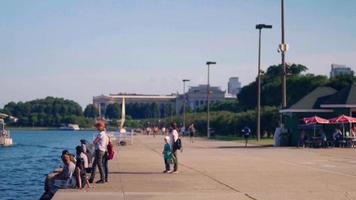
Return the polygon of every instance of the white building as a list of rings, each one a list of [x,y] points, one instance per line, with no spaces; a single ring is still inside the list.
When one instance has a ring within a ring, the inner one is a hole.
[[[241,83],[239,82],[239,78],[237,77],[231,77],[229,78],[228,87],[228,94],[229,94],[236,97],[239,92],[240,92],[241,88]]]
[[[354,74],[354,70],[353,72],[350,67],[348,67],[345,65],[335,64],[331,64],[330,78],[333,78],[339,75],[352,75]]]
[[[190,87],[188,91],[185,95],[186,95],[186,106],[193,110],[194,110],[198,107],[207,104],[207,85],[205,84],[201,85]],[[210,94],[209,99],[210,103],[225,101],[225,91],[222,90],[218,87],[210,86]],[[176,104],[176,111],[180,111],[183,105],[183,95],[181,95],[177,97]]]

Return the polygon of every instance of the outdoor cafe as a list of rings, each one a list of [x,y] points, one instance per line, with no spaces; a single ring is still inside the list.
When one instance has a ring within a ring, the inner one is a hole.
[[[302,119],[303,123],[299,127],[300,131],[300,135],[298,143],[298,147],[312,147],[316,148],[325,147],[323,148],[332,147],[356,147],[356,124],[354,125],[352,124],[356,123],[356,118],[344,115],[339,116],[331,119],[325,119],[318,116],[307,117]]]

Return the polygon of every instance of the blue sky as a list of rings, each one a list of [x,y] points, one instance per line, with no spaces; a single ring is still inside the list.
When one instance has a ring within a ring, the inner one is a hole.
[[[228,78],[232,76],[238,76],[244,85],[252,81],[257,74],[257,57],[258,33],[254,26],[259,23],[272,24],[273,30],[263,30],[262,39],[262,68],[266,69],[269,65],[280,63],[280,55],[276,52],[280,39],[280,0],[272,0],[125,0],[105,1],[75,0],[48,1],[0,0],[0,69],[1,85],[0,108],[10,101],[24,101],[51,96],[62,97],[75,100],[84,106],[92,101],[92,97],[96,95],[123,92],[169,94],[175,92],[182,92],[182,78],[192,79],[188,86],[206,83],[207,69],[204,63],[208,60],[216,61],[218,65],[211,67],[211,84],[226,89]],[[356,0],[285,0],[286,42],[291,46],[286,58],[287,62],[304,64],[309,68],[309,72],[328,75],[331,63],[346,64],[356,70]]]

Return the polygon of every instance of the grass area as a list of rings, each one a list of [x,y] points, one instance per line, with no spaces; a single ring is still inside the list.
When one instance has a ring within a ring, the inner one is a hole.
[[[261,138],[261,140],[259,141],[254,137],[250,137],[248,143],[251,144],[264,145],[269,146],[274,144],[274,142],[273,138]],[[244,143],[244,139],[243,137],[235,136],[226,136],[217,135],[214,139],[226,141],[232,141]]]

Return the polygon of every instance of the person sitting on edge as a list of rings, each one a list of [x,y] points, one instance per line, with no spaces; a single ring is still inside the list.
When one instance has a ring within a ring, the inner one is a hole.
[[[81,146],[77,146],[76,149],[76,161],[77,159],[76,166],[76,177],[77,185],[79,189],[83,188],[84,185],[87,185],[88,189],[90,186],[86,174],[90,169],[88,165],[88,159],[86,153],[85,155]]]
[[[165,170],[162,172],[165,173],[170,172],[170,165],[173,154],[172,156],[172,149],[170,143],[169,145],[169,140],[170,140],[169,136],[165,136],[164,139],[165,143],[164,145],[162,154],[163,154],[165,166]]]
[[[248,139],[251,132],[250,127],[249,129],[246,125],[242,131],[245,142],[245,147],[247,147]]]
[[[92,167],[92,172],[89,180],[89,184],[93,182],[95,177],[96,167],[98,167],[100,175],[100,180],[99,180],[95,183],[105,183],[105,178],[103,166],[103,158],[107,149],[108,142],[108,138],[105,131],[105,122],[103,121],[98,121],[95,126],[99,132],[95,139],[94,139],[93,143],[95,146],[95,158]]]
[[[57,188],[55,189],[66,188],[75,188],[76,186],[76,181],[74,176],[73,175],[75,171],[75,164],[72,162],[70,154],[64,154],[62,157],[63,164],[64,164],[62,172],[61,172],[57,175],[54,178],[54,186]]]

